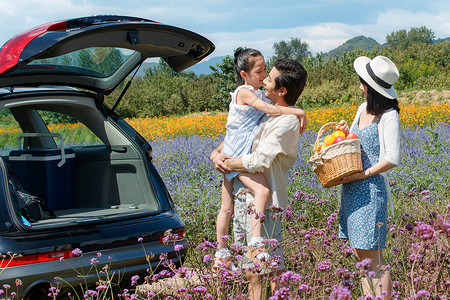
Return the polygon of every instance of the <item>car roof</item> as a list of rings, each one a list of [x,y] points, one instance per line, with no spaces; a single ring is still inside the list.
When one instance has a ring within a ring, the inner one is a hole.
[[[215,47],[213,43],[206,38],[191,31],[145,19],[125,16],[93,16],[48,23],[28,30],[7,41],[0,50],[0,87],[52,85],[57,86],[61,85],[78,87],[108,94],[141,63],[148,58],[155,57],[162,57],[174,71],[179,72],[197,63],[214,51]]]

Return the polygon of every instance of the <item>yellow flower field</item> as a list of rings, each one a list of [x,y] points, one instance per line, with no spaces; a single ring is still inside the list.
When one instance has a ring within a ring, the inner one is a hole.
[[[187,136],[191,135],[202,136],[213,136],[224,134],[227,114],[223,113],[217,113],[213,114],[199,114],[188,116],[179,116],[157,117],[139,118],[125,119],[132,126],[148,140],[168,139],[178,136]],[[450,122],[450,103],[442,102],[437,104],[424,104],[416,103],[401,105],[400,121],[402,127],[419,127]],[[342,119],[346,120],[351,123],[357,109],[357,105],[347,104],[327,108],[317,108],[307,110],[308,123],[307,130],[317,131],[324,124],[328,122],[336,122]],[[65,131],[82,130],[80,124],[56,124],[50,126],[50,131]],[[0,135],[18,134],[20,132],[18,128],[12,127],[0,129]]]
[[[150,140],[165,139],[183,135],[212,136],[225,133],[226,114],[214,114],[210,115],[203,115],[178,117],[161,117],[133,119],[126,120],[141,133],[146,138]],[[418,127],[432,125],[442,123],[449,123],[450,119],[450,104],[443,102],[437,105],[429,104],[415,104],[401,105],[400,119],[402,127]],[[344,104],[338,107],[322,108],[307,110],[308,124],[307,129],[317,131],[324,124],[328,122],[336,122],[342,119],[352,122],[357,109],[357,105]]]
[[[171,138],[175,136],[185,135],[208,136],[214,136],[222,134],[225,132],[225,127],[227,115],[222,113],[218,114],[186,116],[158,117],[144,118],[126,119],[127,122],[133,127],[143,136],[147,139],[152,140]]]

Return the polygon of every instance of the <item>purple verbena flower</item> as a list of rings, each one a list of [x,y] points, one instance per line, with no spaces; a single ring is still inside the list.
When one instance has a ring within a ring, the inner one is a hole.
[[[424,241],[433,240],[436,236],[434,228],[431,225],[423,223],[424,222],[416,222],[416,225],[415,230],[416,234],[419,238],[420,239]]]
[[[78,249],[80,248],[75,248],[71,253],[73,257],[77,257],[82,256],[82,250]]]
[[[291,271],[287,271],[282,274],[281,275],[279,279],[281,284],[286,285],[290,284],[289,283],[289,279],[293,276],[294,273]]]
[[[333,287],[333,291],[329,297],[330,300],[343,300],[352,299],[351,292],[347,287],[345,287],[336,285],[334,286]]]
[[[317,269],[320,271],[324,271],[328,270],[331,266],[331,263],[327,260],[326,260],[318,264],[317,265]]]
[[[228,241],[229,239],[229,235],[225,235],[220,237],[221,240]]]
[[[290,291],[288,287],[284,287],[275,291],[273,296],[268,299],[270,300],[287,299],[291,300],[293,298],[289,297],[289,295]]]
[[[140,279],[139,275],[135,275],[131,277],[131,286],[135,286],[136,285],[138,280]]]
[[[309,289],[309,286],[306,284],[301,284],[298,288],[298,290],[305,291]]]
[[[202,286],[198,286],[194,288],[191,290],[197,292],[202,293],[206,293],[207,289],[206,291],[206,287]]]
[[[430,297],[430,293],[428,291],[424,290],[419,290],[416,295],[417,298],[421,298],[428,299]]]
[[[370,266],[372,262],[372,260],[367,258],[368,259],[364,259],[356,264],[356,268],[361,270],[363,269],[367,270]]]
[[[183,245],[177,244],[179,245],[175,245],[174,248],[175,251],[179,251],[183,249],[185,247]]]

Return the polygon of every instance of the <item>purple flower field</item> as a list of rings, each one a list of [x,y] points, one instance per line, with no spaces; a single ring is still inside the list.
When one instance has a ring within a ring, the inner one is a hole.
[[[222,141],[223,136],[208,138],[192,136],[165,140],[151,141],[154,163],[167,185],[181,218],[185,222],[187,237],[190,243],[187,257],[182,266],[177,267],[163,254],[159,258],[164,269],[157,272],[150,269],[147,278],[132,276],[131,282],[123,284],[132,289],[122,288],[118,294],[113,286],[117,279],[111,273],[111,280],[101,281],[91,290],[86,288],[81,295],[68,294],[70,299],[245,299],[249,296],[247,282],[241,264],[243,248],[233,243],[231,231],[229,241],[234,263],[238,268],[237,272],[213,271],[212,266],[216,246],[215,221],[219,210],[222,175],[214,169],[209,159],[210,153]],[[413,129],[404,129],[401,134],[402,162],[389,174],[395,209],[395,218],[388,212],[388,234],[384,256],[390,269],[393,282],[392,299],[450,299],[450,124],[444,124],[439,126]],[[307,162],[312,153],[312,146],[316,137],[315,132],[307,132],[301,136],[298,147],[298,158],[289,175],[289,203],[284,212],[276,211],[265,218],[278,218],[282,220],[284,238],[283,245],[286,270],[276,280],[279,284],[274,294],[264,299],[383,299],[379,297],[362,296],[361,279],[375,276],[374,272],[368,270],[371,260],[357,261],[346,241],[338,238],[339,201],[337,188],[324,189]],[[15,290],[21,286],[21,280],[17,279],[15,288],[0,282],[0,299],[16,299]],[[90,260],[94,271],[106,270],[111,261],[104,266],[99,263],[100,252]],[[60,291],[58,285],[49,289],[49,299],[55,299]],[[79,248],[72,252],[75,257],[84,255]],[[143,249],[143,255],[148,260],[152,254]],[[263,278],[263,286],[268,286],[269,278]],[[176,245],[173,250],[180,251],[182,246]],[[276,246],[276,241],[269,240],[269,244]],[[135,241],[142,244],[142,238]]]
[[[450,284],[450,153],[450,125],[444,124],[432,128],[404,129],[401,135],[402,145],[402,161],[389,175],[394,200],[395,218],[389,211],[387,246],[383,253],[389,265],[394,283],[393,299],[448,299]],[[283,217],[286,272],[280,279],[282,286],[271,299],[362,299],[362,290],[359,283],[361,277],[371,276],[362,265],[357,263],[346,241],[337,238],[339,202],[337,188],[324,189],[307,162],[312,153],[312,145],[316,137],[314,132],[307,132],[299,139],[298,158],[290,173],[289,185],[290,203]],[[155,164],[164,179],[177,206],[178,212],[187,225],[187,237],[192,245],[185,266],[202,274],[208,294],[220,298],[224,291],[233,291],[229,299],[243,299],[247,296],[242,276],[225,276],[219,286],[210,287],[210,268],[215,246],[215,221],[220,205],[220,190],[222,175],[214,169],[209,160],[210,153],[221,141],[223,137],[205,138],[192,136],[151,142]],[[235,249],[235,264],[239,264],[241,249]],[[170,296],[183,298],[189,291],[178,294],[174,291]],[[232,244],[231,233],[229,243]]]

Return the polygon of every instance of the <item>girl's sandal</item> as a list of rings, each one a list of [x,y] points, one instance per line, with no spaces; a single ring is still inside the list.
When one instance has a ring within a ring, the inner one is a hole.
[[[237,267],[235,266],[231,260],[231,257],[226,260],[223,259],[218,257],[215,257],[214,259],[213,270],[217,272],[221,270],[225,269],[227,272],[232,273],[237,271]]]
[[[245,255],[247,258],[257,263],[267,265],[271,263],[272,261],[271,257],[267,250],[266,250],[264,246],[260,246],[256,248],[255,249],[250,246],[247,246],[248,250],[248,251]],[[263,259],[259,259],[258,256],[260,253],[264,257]]]

